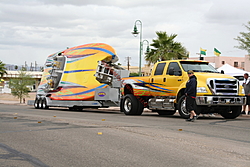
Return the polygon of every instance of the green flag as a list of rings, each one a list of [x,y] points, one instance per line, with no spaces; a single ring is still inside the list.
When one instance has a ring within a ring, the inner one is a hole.
[[[216,56],[220,56],[221,52],[219,51],[215,48],[214,49],[214,53]]]
[[[200,54],[202,55],[206,55],[206,52],[207,50],[200,48]]]

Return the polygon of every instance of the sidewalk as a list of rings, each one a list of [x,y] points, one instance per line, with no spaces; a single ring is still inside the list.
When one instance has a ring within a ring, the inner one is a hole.
[[[35,92],[31,92],[24,98],[26,99],[25,103],[20,103],[19,99],[18,98],[13,96],[12,94],[8,93],[0,93],[0,104],[7,104],[22,105],[30,105],[32,103],[33,106],[34,101],[33,104],[31,101],[35,99],[36,94]],[[29,103],[30,101],[31,103]]]
[[[18,101],[2,100],[0,100],[0,104],[9,104],[22,105],[27,105],[27,103],[21,103]]]

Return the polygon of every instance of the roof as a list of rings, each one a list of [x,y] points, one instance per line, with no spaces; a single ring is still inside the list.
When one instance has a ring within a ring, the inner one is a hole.
[[[6,70],[7,74],[5,74],[4,73],[3,78],[14,78],[19,76],[19,71],[7,71]],[[33,78],[41,78],[43,73],[44,72],[34,71],[26,71],[26,74],[29,75]]]

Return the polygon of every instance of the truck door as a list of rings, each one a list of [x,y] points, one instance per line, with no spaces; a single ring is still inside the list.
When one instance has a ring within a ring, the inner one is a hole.
[[[167,88],[165,84],[166,78],[166,68],[165,68],[167,63],[165,62],[161,62],[163,63],[158,63],[156,67],[154,72],[151,74],[150,83],[148,86],[150,89],[150,94],[153,96],[168,96],[168,94],[169,90]]]
[[[180,85],[182,84],[183,80],[182,71],[178,63],[176,62],[170,62],[168,68],[167,67],[166,78],[167,78],[165,83],[168,88],[174,91],[172,92],[176,94],[176,93]]]

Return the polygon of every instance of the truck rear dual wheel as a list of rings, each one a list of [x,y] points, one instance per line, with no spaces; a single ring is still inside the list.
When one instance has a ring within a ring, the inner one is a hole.
[[[143,111],[143,104],[132,94],[129,94],[125,95],[125,96],[121,102],[120,108],[121,106],[121,111],[124,112],[125,115],[141,115]]]
[[[230,107],[228,110],[224,111],[222,111],[221,110],[220,115],[226,119],[234,119],[240,115],[241,113],[242,106],[234,106]]]

